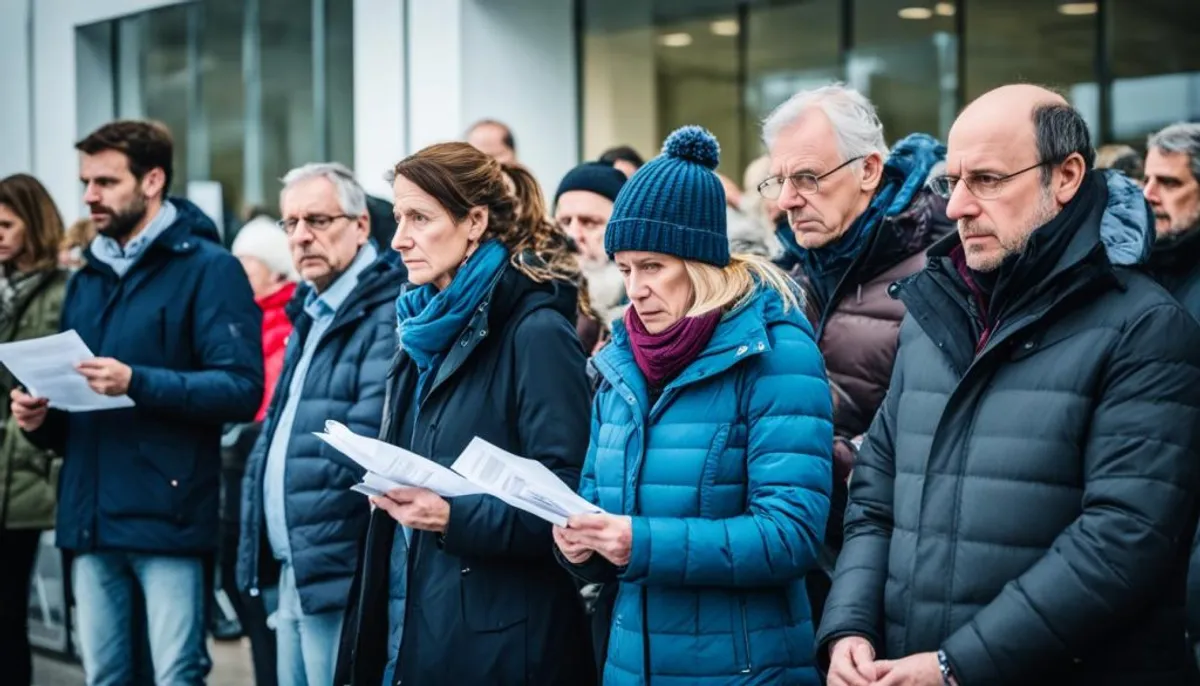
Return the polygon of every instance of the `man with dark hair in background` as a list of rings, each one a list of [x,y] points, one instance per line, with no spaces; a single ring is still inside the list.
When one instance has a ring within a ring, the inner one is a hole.
[[[99,234],[87,249],[85,266],[71,279],[63,306],[62,330],[74,330],[98,356],[76,367],[96,393],[132,398],[135,407],[84,413],[66,413],[17,389],[12,395],[13,415],[35,443],[64,455],[56,532],[57,544],[74,555],[72,573],[81,654],[88,684],[124,684],[134,681],[137,596],[142,597],[156,684],[202,684],[209,666],[205,642],[206,564],[217,546],[221,424],[252,420],[263,396],[261,314],[239,261],[221,247],[216,227],[193,203],[166,196],[171,181],[173,144],[166,128],[153,122],[117,121],[97,129],[78,143],[83,197]]]
[[[491,119],[485,119],[477,122],[468,129],[466,139],[469,144],[503,164],[511,164],[517,162],[515,138],[510,128],[501,122]]]
[[[612,166],[623,173],[627,177],[631,177],[646,162],[635,149],[627,145],[621,145],[610,148],[601,154],[598,161]]]
[[[1149,256],[1155,227],[1139,188],[1121,173],[1094,171],[1091,139],[1084,118],[1059,95],[1031,85],[993,89],[966,108],[949,131],[946,174],[931,181],[959,230],[929,249],[927,268],[890,288],[907,306],[891,387],[860,449],[850,487],[844,543],[818,636],[818,657],[829,665],[829,686],[981,684],[1195,684],[1195,669],[1183,635],[1185,577],[1200,485],[1200,328],[1172,297],[1135,267]]]

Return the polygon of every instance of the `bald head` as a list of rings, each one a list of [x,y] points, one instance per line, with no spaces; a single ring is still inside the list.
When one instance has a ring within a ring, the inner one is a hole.
[[[1031,233],[1054,217],[1075,195],[1095,157],[1085,120],[1062,96],[1039,86],[1011,85],[992,90],[972,102],[955,121],[948,138],[947,175],[967,182],[954,184],[946,213],[957,221],[970,267],[984,271],[995,269],[1008,256],[1022,251]]]

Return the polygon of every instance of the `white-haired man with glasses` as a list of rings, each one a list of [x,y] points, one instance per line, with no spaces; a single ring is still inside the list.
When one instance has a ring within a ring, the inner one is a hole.
[[[294,329],[288,341],[283,368],[260,435],[248,460],[243,485],[238,571],[239,587],[253,599],[268,598],[267,609],[275,614],[278,683],[290,686],[331,685],[343,617],[357,563],[357,544],[367,525],[370,509],[360,495],[348,490],[363,477],[360,468],[333,453],[315,437],[329,419],[341,422],[360,435],[376,436],[381,422],[388,364],[395,349],[395,302],[404,279],[402,271],[379,255],[369,236],[367,196],[351,172],[341,164],[323,163],[295,168],[283,178],[280,225],[287,235],[295,266],[304,282],[293,301]]]
[[[925,249],[953,229],[945,214],[945,201],[927,190],[925,181],[944,158],[945,147],[925,134],[910,135],[889,151],[874,106],[857,91],[839,84],[797,93],[766,119],[763,133],[770,155],[771,175],[758,186],[758,193],[787,213],[788,225],[777,232],[781,242],[798,264],[792,275],[804,286],[809,312],[825,359],[835,403],[835,479],[825,543],[824,569],[808,578],[814,617],[819,618],[834,560],[841,545],[847,479],[853,467],[858,443],[882,401],[889,385],[904,304],[888,296],[889,285],[922,269]]]
[[[1155,221],[1137,186],[1118,171],[1094,171],[1090,135],[1082,116],[1059,95],[1035,86],[1017,84],[986,93],[966,108],[950,130],[945,174],[934,182],[959,230],[928,250],[928,267],[890,289],[907,306],[891,388],[860,449],[846,516],[845,541],[818,636],[818,657],[829,665],[829,686],[943,686],[947,684],[1169,685],[1198,683],[1184,633],[1185,580],[1200,483],[1200,325],[1140,268],[1151,252]]]

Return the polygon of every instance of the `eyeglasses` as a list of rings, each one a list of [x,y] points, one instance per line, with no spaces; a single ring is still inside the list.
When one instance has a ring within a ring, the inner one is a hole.
[[[802,195],[813,195],[820,191],[820,181],[854,162],[862,159],[866,156],[857,156],[847,160],[833,169],[821,175],[803,172],[785,176],[777,176],[766,179],[758,185],[757,190],[762,197],[769,200],[776,200],[781,196],[784,185],[789,181],[796,192]]]
[[[333,215],[313,214],[304,216],[297,218],[289,218],[278,221],[277,225],[285,231],[289,236],[293,234],[301,221],[313,232],[321,232],[329,228],[336,219],[354,219],[355,217],[343,214],[339,215]]]
[[[980,199],[993,199],[999,195],[1008,181],[1019,175],[1044,166],[1048,164],[1057,164],[1059,160],[1043,160],[1033,165],[1006,175],[1002,175],[991,173],[969,173],[963,177],[945,175],[932,178],[928,183],[929,188],[936,194],[945,199],[950,198],[959,181],[963,182],[971,194]]]

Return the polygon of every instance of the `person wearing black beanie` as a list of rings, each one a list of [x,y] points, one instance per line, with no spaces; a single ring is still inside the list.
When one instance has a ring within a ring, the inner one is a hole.
[[[610,322],[622,316],[627,300],[621,275],[604,250],[605,231],[616,199],[626,181],[626,176],[610,164],[602,162],[584,162],[567,173],[562,180],[555,194],[555,220],[574,243],[583,275],[587,282],[592,305],[597,317],[581,316],[577,324],[577,331],[586,351],[591,352],[605,336]]]

